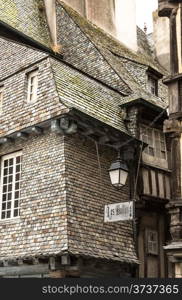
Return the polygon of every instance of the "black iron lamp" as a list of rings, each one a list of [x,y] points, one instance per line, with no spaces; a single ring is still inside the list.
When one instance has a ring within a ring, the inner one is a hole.
[[[126,183],[127,178],[129,171],[129,170],[126,164],[121,158],[119,152],[117,160],[112,163],[109,170],[109,173],[112,185],[118,189],[119,189],[125,185]]]

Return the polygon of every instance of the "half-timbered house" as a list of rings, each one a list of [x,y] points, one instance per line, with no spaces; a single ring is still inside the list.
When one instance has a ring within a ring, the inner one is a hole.
[[[167,117],[167,89],[161,80],[168,72],[159,64],[144,32],[136,26],[137,50],[133,51],[110,34],[92,23],[62,1],[25,0],[0,0],[0,156],[1,160],[0,195],[0,277],[110,277],[165,277],[167,273],[165,256],[163,247],[168,239],[168,218],[165,207],[171,197],[170,180],[171,172],[170,159],[170,142],[162,130],[163,122]],[[136,217],[134,220],[104,223],[104,205],[134,200]],[[129,175],[126,185],[119,191],[111,185],[108,172],[110,166],[117,156],[119,150],[129,169]]]

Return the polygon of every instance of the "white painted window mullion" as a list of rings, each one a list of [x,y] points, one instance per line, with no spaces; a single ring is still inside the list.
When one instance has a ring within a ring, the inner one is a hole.
[[[12,201],[11,214],[11,218],[13,218],[14,212],[14,204],[15,190],[15,182],[16,168],[16,155],[13,159],[13,177],[12,192]]]

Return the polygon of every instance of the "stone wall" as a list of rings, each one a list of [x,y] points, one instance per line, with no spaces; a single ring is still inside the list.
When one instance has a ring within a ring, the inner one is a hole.
[[[164,17],[162,18],[158,16],[158,11],[155,11],[153,14],[153,25],[154,29],[153,34],[154,43],[157,57],[161,65],[166,68],[166,70],[170,71],[170,36],[169,19],[168,17]]]

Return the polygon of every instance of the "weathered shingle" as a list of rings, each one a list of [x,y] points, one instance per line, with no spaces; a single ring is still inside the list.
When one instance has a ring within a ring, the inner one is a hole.
[[[65,105],[70,108],[75,108],[98,120],[103,122],[128,134],[123,121],[120,114],[120,110],[119,106],[122,101],[122,96],[118,93],[109,89],[96,81],[89,78],[67,66],[64,64],[52,59],[52,67],[59,96],[61,102]]]
[[[20,32],[26,35],[30,38],[48,47],[50,46],[50,41],[48,28],[44,11],[42,11],[38,8],[43,5],[43,0],[23,0],[25,1],[17,0],[0,0],[0,21],[5,23]]]

